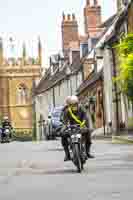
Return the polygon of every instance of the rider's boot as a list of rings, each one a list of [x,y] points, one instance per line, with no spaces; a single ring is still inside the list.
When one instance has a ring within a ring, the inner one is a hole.
[[[90,152],[90,145],[91,147],[90,143],[89,146],[87,143],[86,148],[86,153],[88,158],[94,158],[94,157]]]
[[[70,153],[68,147],[64,147],[65,155],[64,161],[68,161],[71,160]]]

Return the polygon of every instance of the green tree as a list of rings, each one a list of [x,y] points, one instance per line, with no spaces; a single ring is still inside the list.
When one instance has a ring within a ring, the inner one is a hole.
[[[133,103],[133,34],[129,34],[115,47],[117,48],[120,60],[120,63],[119,74],[116,78],[116,81],[119,82],[120,87],[122,92],[126,94],[129,100]]]

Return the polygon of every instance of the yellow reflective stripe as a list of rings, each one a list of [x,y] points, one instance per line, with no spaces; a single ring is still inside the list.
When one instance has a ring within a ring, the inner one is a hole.
[[[85,120],[81,123],[81,127],[84,127],[85,125]]]
[[[82,122],[76,117],[77,116],[73,114],[71,107],[68,108],[70,109],[68,109],[70,114],[75,121],[79,124],[80,124],[81,127]]]

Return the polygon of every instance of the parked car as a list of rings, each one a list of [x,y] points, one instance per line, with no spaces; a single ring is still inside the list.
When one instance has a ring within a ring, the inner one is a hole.
[[[46,121],[45,126],[45,136],[47,140],[52,139],[54,139],[57,135],[57,137],[60,136],[60,132],[62,125],[62,123],[60,121],[60,117],[63,107],[63,106],[59,107],[56,107],[49,113],[48,118]]]
[[[60,130],[62,126],[62,122],[60,121],[60,117],[63,107],[62,106],[60,107],[55,107],[55,108],[51,114],[52,123],[53,133],[54,135],[59,136],[60,136]]]

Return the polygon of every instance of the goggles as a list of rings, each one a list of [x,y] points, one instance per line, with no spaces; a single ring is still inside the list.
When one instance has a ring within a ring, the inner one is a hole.
[[[71,104],[71,107],[72,111],[77,111],[78,109],[78,104]]]

